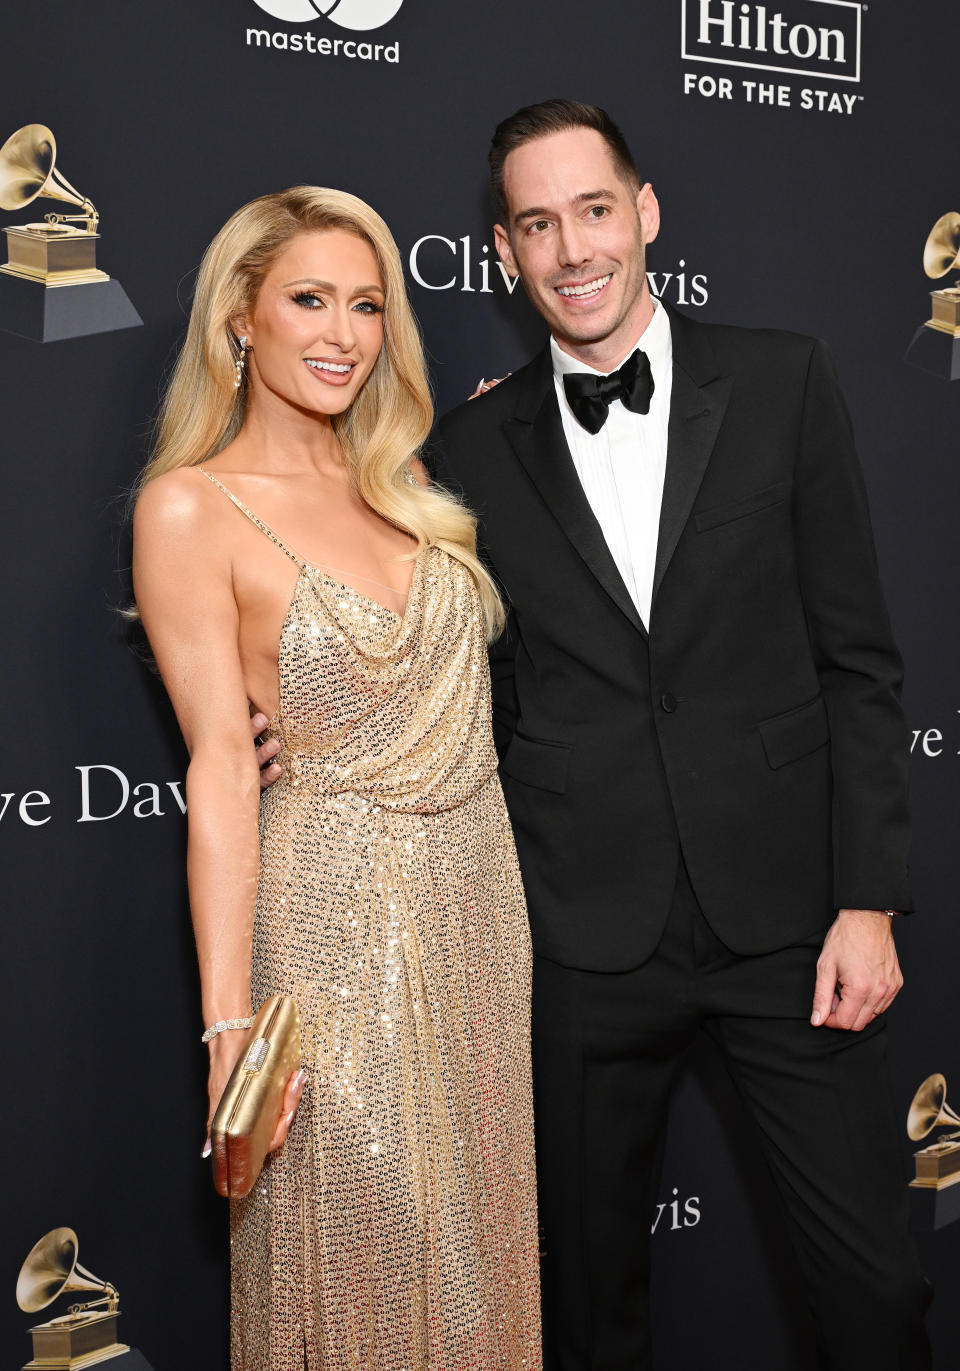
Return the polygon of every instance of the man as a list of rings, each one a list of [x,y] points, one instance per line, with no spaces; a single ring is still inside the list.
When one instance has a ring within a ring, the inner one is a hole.
[[[901,672],[877,575],[867,505],[845,407],[824,345],[796,335],[696,324],[650,297],[644,252],[658,232],[659,210],[618,129],[601,109],[561,100],[521,109],[497,128],[490,155],[498,253],[549,325],[550,343],[528,366],[440,422],[434,449],[436,473],[478,512],[480,543],[511,605],[508,630],[492,651],[495,728],[530,911],[534,947],[533,1040],[546,1371],[642,1371],[652,1365],[647,1304],[650,1220],[668,1098],[686,1050],[701,1028],[720,1046],[757,1125],[810,1293],[822,1367],[858,1371],[911,1371],[931,1366],[922,1316],[928,1294],[909,1238],[899,1142],[886,1079],[884,1014],[902,984],[892,933],[895,913],[907,910],[907,732],[899,704]]]
[[[438,425],[436,471],[479,515],[481,545],[511,607],[508,632],[492,651],[495,717],[506,791],[528,897],[534,942],[533,1044],[541,1208],[545,1355],[549,1371],[636,1371],[651,1365],[647,1302],[650,1213],[668,1097],[686,1048],[701,1028],[719,1044],[758,1126],[810,1293],[822,1367],[877,1371],[930,1366],[922,1316],[927,1294],[907,1232],[901,1156],[886,1078],[884,1013],[902,985],[892,933],[895,912],[907,910],[907,731],[899,704],[901,670],[879,584],[863,484],[833,366],[823,344],[796,335],[696,324],[650,297],[644,251],[658,234],[659,206],[605,112],[562,100],[521,110],[497,128],[490,155],[499,256],[547,322],[552,339],[530,364]]]

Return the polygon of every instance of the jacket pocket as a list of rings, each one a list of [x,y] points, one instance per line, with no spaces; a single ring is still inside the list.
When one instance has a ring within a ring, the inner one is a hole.
[[[502,764],[504,772],[512,779],[524,784],[558,794],[566,793],[568,770],[572,744],[555,741],[533,739],[521,733],[515,732],[505,752]]]
[[[782,481],[735,501],[703,511],[694,515],[694,522],[699,533],[747,516],[784,502],[788,494],[788,485]]]
[[[817,696],[812,700],[791,710],[760,722],[758,726],[770,768],[777,769],[816,750],[828,742],[830,735],[826,706],[822,696]]]

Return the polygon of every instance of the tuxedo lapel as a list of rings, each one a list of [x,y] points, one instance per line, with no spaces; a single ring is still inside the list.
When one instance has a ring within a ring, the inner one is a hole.
[[[514,451],[545,503],[588,569],[633,625],[644,635],[646,630],[623,581],[578,477],[563,430],[553,379],[549,347],[530,364],[514,417],[504,422],[503,429]]]
[[[660,518],[653,591],[654,601],[696,498],[724,416],[732,386],[732,378],[720,376],[712,351],[695,324],[668,307],[673,347],[673,371],[666,471]]]

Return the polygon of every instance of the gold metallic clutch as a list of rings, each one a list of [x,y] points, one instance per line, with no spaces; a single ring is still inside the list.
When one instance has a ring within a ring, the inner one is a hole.
[[[301,1059],[300,1019],[297,1004],[290,996],[277,994],[265,1001],[252,1026],[250,1044],[234,1069],[215,1113],[211,1129],[215,1188],[227,1198],[241,1198],[249,1192],[261,1170],[267,1150],[281,1115],[284,1093],[290,1074],[299,1068]]]

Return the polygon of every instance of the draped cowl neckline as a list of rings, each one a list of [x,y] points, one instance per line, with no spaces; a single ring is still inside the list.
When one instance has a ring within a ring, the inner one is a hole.
[[[278,656],[279,706],[265,732],[281,741],[280,761],[287,784],[318,786],[326,792],[354,791],[392,808],[428,812],[461,803],[494,776],[497,764],[488,722],[490,705],[483,612],[477,587],[469,570],[444,550],[432,545],[417,557],[403,616],[315,567],[304,562],[281,633]]]

